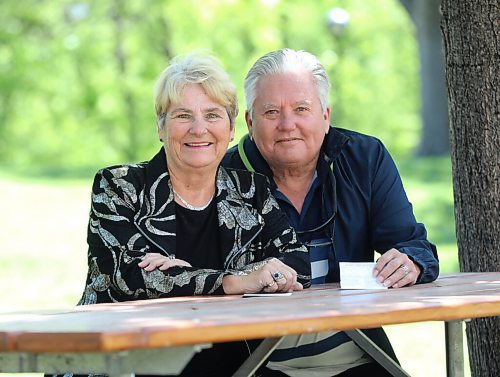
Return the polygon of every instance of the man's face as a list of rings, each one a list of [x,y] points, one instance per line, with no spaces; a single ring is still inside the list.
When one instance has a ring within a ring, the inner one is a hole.
[[[246,113],[247,127],[259,150],[273,170],[292,169],[303,168],[307,166],[315,166],[323,140],[329,128],[329,119],[330,109],[322,110],[317,89],[309,72],[287,72],[287,73],[263,76],[259,79],[256,89],[256,97],[253,107],[253,119]]]

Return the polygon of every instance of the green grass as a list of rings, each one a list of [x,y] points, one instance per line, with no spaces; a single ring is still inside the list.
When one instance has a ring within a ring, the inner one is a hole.
[[[398,164],[408,197],[413,206],[417,221],[424,223],[427,229],[429,239],[438,246],[438,251],[441,272],[459,272],[458,255],[455,230],[451,164],[449,157],[441,157],[439,158],[428,158],[399,160]]]
[[[83,290],[86,272],[86,229],[90,200],[90,190],[94,169],[85,169],[81,171],[33,171],[27,176],[25,171],[21,173],[0,168],[0,211],[2,218],[0,233],[2,248],[0,255],[0,286],[3,287],[0,302],[0,311],[48,309],[75,305]],[[437,244],[440,258],[441,272],[458,272],[458,264],[453,215],[453,202],[451,182],[451,168],[448,158],[397,161],[410,200],[413,204],[417,220],[426,224],[430,239]],[[403,325],[386,326],[388,333],[404,368],[413,376],[445,376],[444,325],[440,322]]]

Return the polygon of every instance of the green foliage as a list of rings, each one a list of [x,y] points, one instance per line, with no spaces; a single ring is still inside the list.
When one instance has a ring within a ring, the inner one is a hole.
[[[450,272],[459,271],[454,218],[454,208],[452,184],[451,162],[449,157],[432,157],[416,159],[401,159],[397,162],[409,199],[412,204],[417,221],[424,223],[428,232],[428,238],[437,245],[441,272]]]
[[[394,154],[408,155],[417,142],[420,124],[418,109],[418,73],[416,47],[411,22],[397,0],[370,2],[359,0],[316,1],[310,4],[295,0],[183,0],[134,2],[86,0],[82,2],[18,0],[0,2],[0,144],[0,164],[14,166],[39,165],[62,169],[105,165],[120,162],[148,159],[158,147],[152,101],[152,91],[156,78],[173,56],[200,49],[210,51],[220,58],[239,88],[241,114],[237,120],[237,138],[246,132],[242,86],[245,74],[256,58],[271,50],[286,47],[308,50],[320,57],[331,77],[333,88],[331,96],[332,118],[335,124],[379,136]],[[350,13],[350,23],[340,37],[330,35],[326,26],[326,13],[332,7],[342,7]]]

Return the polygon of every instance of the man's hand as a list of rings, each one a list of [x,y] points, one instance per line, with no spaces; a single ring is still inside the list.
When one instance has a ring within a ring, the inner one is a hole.
[[[376,277],[379,282],[390,288],[401,288],[399,287],[414,285],[419,277],[421,271],[420,267],[413,262],[406,254],[400,252],[396,249],[392,248],[383,254],[377,261],[373,272],[373,276]]]

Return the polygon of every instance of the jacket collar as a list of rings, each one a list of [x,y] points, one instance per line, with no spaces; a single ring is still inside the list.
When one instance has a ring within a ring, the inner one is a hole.
[[[148,240],[169,255],[175,256],[176,248],[175,203],[168,171],[165,152],[163,148],[146,164],[146,175],[143,189],[140,194],[139,201],[140,208],[134,220],[137,227]],[[215,198],[217,207],[219,232],[223,256],[236,253],[254,238],[260,231],[263,221],[257,210],[250,207],[238,193],[241,191],[240,182],[235,172],[219,167],[216,178],[216,194]],[[250,229],[247,224],[254,224]]]
[[[136,215],[134,221],[137,227],[140,231],[149,241],[169,255],[175,256],[175,236],[176,232],[175,223],[175,206],[168,173],[165,150],[163,148],[146,164],[145,175],[145,181],[139,196],[139,210]]]
[[[350,139],[345,133],[341,132],[335,127],[331,126],[329,131],[325,137],[324,141],[322,145],[321,152],[325,161],[330,164],[334,162],[338,158],[342,151],[345,146],[346,146]]]

